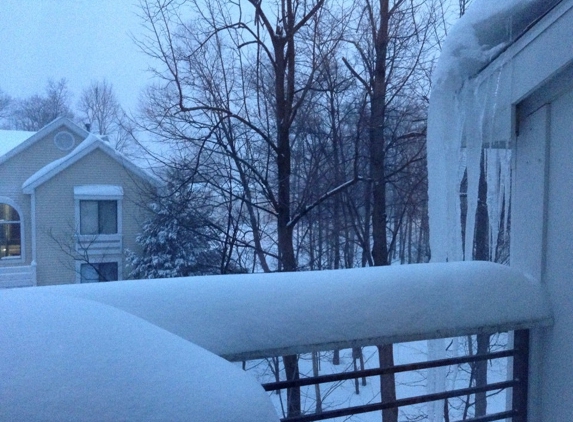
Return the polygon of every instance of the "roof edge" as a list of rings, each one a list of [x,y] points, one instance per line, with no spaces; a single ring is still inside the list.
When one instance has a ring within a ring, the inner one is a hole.
[[[153,186],[157,187],[161,186],[161,182],[154,176],[130,161],[129,159],[114,149],[106,142],[94,134],[89,134],[89,136],[76,147],[72,152],[56,161],[52,162],[40,169],[25,181],[22,185],[23,194],[32,194],[35,189],[75,163],[95,150],[98,149],[105,153],[125,168]]]
[[[84,139],[89,136],[89,132],[83,129],[66,117],[58,117],[46,125],[36,133],[2,156],[0,156],[0,164],[4,163],[14,156],[25,150],[31,146],[61,125],[64,125],[65,127],[76,135]]]

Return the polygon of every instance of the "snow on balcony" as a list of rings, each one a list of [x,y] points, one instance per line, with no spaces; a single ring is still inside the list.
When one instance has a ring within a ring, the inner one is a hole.
[[[0,395],[2,403],[0,407],[0,421],[158,421],[208,421],[227,422],[278,421],[275,411],[261,386],[235,366],[221,358],[133,315],[93,301],[51,294],[48,289],[36,288],[3,290],[0,296],[0,317],[2,324],[0,335]]]
[[[214,276],[27,288],[0,292],[0,316],[3,326],[0,343],[11,347],[0,347],[0,371],[3,375],[1,418],[26,420],[32,414],[69,415],[69,420],[111,419],[148,420],[151,415],[167,415],[164,420],[177,420],[177,414],[189,420],[221,420],[252,421],[277,420],[272,405],[260,386],[237,368],[219,357],[237,360],[339,348],[536,327],[551,324],[551,309],[541,285],[509,267],[484,262],[461,262],[314,272]]]
[[[56,286],[43,288],[52,293],[93,300],[109,305],[135,315],[229,360],[240,360],[294,353],[388,343],[527,328],[549,324],[551,320],[550,308],[542,286],[519,272],[507,267],[486,262],[459,262],[455,263],[429,264],[310,272],[214,276],[138,281],[82,286]]]

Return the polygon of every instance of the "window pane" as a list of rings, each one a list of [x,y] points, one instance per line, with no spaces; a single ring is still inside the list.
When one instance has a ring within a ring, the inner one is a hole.
[[[104,234],[114,234],[118,232],[117,227],[117,201],[98,201],[99,207],[99,233]]]
[[[98,264],[99,274],[99,281],[118,281],[118,264],[115,262],[111,262],[109,263],[102,263]]]
[[[80,234],[98,234],[98,201],[93,201],[81,200],[80,203]]]
[[[99,280],[99,276],[98,272],[94,266],[96,265],[86,264],[82,264],[80,269],[81,283],[89,283],[98,282]]]
[[[20,221],[20,218],[18,213],[14,208],[7,204],[0,204],[0,221],[4,220],[5,221]]]
[[[5,257],[16,257],[21,255],[21,230],[20,217],[17,211],[11,206],[4,203],[0,203],[0,258]]]
[[[80,274],[82,283],[88,283],[108,281],[114,281],[118,280],[118,266],[117,262],[104,262],[106,263],[81,264]]]

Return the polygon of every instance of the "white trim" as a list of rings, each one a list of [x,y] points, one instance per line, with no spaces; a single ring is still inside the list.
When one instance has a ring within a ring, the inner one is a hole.
[[[75,137],[70,132],[66,130],[61,130],[63,131],[59,131],[54,135],[53,140],[55,146],[62,151],[68,151],[74,148],[74,147],[76,143]],[[62,136],[64,136],[69,139],[68,140],[72,139],[69,145],[63,144],[63,146],[60,140],[59,142],[59,138],[61,141]]]
[[[121,186],[111,185],[80,185],[74,187],[74,209],[76,233],[75,236],[75,251],[82,255],[87,254],[89,260],[93,257],[103,257],[111,255],[123,254],[123,190]],[[80,234],[81,221],[80,200],[90,200],[94,201],[107,200],[112,200],[117,202],[117,233],[109,234]],[[87,194],[92,191],[92,195]]]
[[[8,197],[4,196],[0,196],[0,203],[6,204],[10,206],[15,209],[19,216],[20,220],[20,256],[14,257],[8,257],[0,259],[1,262],[9,261],[15,263],[21,263],[26,262],[26,242],[25,219],[24,214],[21,207],[12,199]]]
[[[71,152],[67,155],[47,165],[38,171],[23,183],[22,188],[24,193],[29,193],[33,190],[95,150],[98,149],[105,153],[125,168],[154,186],[160,186],[159,180],[130,161],[124,156],[94,134],[91,134]]]
[[[88,184],[90,185],[82,185],[74,186],[74,197],[81,199],[111,199],[122,198],[124,193],[122,186],[115,185]]]
[[[37,232],[36,215],[36,195],[34,190],[31,195],[31,231],[32,253],[32,261],[35,263],[37,260],[37,235],[36,230]]]
[[[553,75],[557,74],[568,62],[572,54],[562,54],[571,50],[571,33],[570,28],[566,21],[559,22],[573,7],[573,2],[562,1],[551,10],[538,22],[485,67],[474,78],[478,81],[477,86],[488,78],[493,77],[498,70],[510,63],[513,67],[511,85],[502,87],[510,91],[511,103],[516,104],[523,100],[535,91]],[[515,62],[522,60],[523,53],[532,48],[543,54],[534,54],[538,66],[533,72],[529,67],[515,66]],[[549,44],[544,39],[551,30],[561,31],[566,37],[560,39],[560,43],[551,43],[551,48],[546,48]]]
[[[80,200],[92,200],[96,201],[103,200],[117,200],[117,235],[123,235],[123,230],[122,219],[123,214],[123,190],[120,186],[108,185],[107,186],[114,189],[117,193],[121,189],[122,194],[108,195],[100,195],[96,194],[92,195],[86,195],[82,194],[76,195],[76,188],[82,186],[74,186],[74,210],[77,234],[81,237],[80,230]],[[82,187],[91,186],[103,186],[101,185],[85,185]],[[111,234],[107,236],[112,236],[116,234]],[[80,190],[78,191],[82,192],[84,191]]]
[[[19,265],[4,267],[0,267],[0,289],[5,288],[37,286],[36,273],[36,265],[33,261],[31,265]]]

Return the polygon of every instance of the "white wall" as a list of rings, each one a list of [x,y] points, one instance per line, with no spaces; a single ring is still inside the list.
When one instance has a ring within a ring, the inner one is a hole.
[[[565,0],[464,86],[464,91],[458,97],[470,102],[462,104],[460,112],[469,111],[480,87],[495,86],[493,120],[486,123],[494,126],[496,134],[510,133],[513,156],[513,173],[511,227],[511,266],[530,274],[546,287],[551,297],[555,323],[551,328],[533,330],[531,335],[529,408],[528,421],[573,421],[573,372],[570,367],[573,360],[573,29],[573,0]]]

